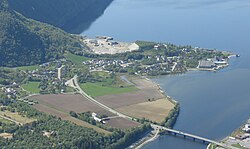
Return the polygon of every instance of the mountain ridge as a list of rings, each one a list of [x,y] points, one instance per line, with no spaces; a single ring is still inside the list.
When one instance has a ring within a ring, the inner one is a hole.
[[[104,13],[104,11],[113,0],[57,0],[9,0],[9,7],[14,10],[20,13],[26,17],[42,22],[47,23],[60,28],[68,32],[73,33],[80,33],[88,28],[91,24],[96,19]]]

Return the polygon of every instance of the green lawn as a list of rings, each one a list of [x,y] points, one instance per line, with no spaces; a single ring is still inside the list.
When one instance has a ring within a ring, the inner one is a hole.
[[[22,86],[24,89],[25,90],[31,93],[39,93],[40,89],[39,91],[39,86],[40,82],[29,82],[26,84],[22,85]]]
[[[66,58],[67,59],[74,63],[75,64],[82,64],[83,61],[86,61],[90,59],[83,56],[81,56],[75,55],[71,53],[67,53],[64,55]]]
[[[35,70],[40,68],[40,66],[38,65],[34,65],[30,66],[26,66],[18,67],[15,68],[20,70],[27,71],[25,70],[30,71]]]
[[[97,97],[105,95],[116,94],[124,93],[128,92],[132,92],[138,90],[136,87],[132,86],[127,86],[122,88],[120,87],[107,86],[103,86],[102,83],[84,83],[80,85],[83,90],[88,94],[93,97]]]

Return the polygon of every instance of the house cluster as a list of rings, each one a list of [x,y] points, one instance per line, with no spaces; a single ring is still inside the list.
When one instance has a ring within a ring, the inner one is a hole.
[[[242,130],[246,132],[246,133],[250,133],[250,119],[249,119]]]
[[[135,73],[135,74],[139,74],[137,75],[141,74],[144,75],[142,74],[147,74],[149,75],[153,73],[156,73],[157,71],[157,75],[159,73],[164,73],[168,74],[171,73],[170,65],[166,63],[165,64],[157,63],[158,64],[149,65],[142,68],[142,69]]]
[[[19,88],[19,85],[18,84],[14,82],[14,83],[11,84],[3,87],[2,86],[1,91],[4,92],[7,96],[9,98],[16,97],[18,92],[17,93],[17,88]]]
[[[250,138],[250,118],[243,127],[242,130],[244,133],[241,133],[237,134],[235,138],[239,140],[243,140],[248,139]]]
[[[99,117],[96,113],[93,112],[92,114],[92,118],[96,121],[104,124],[107,123],[100,118]]]
[[[48,79],[52,77],[56,77],[57,71],[55,70],[46,70],[42,71],[36,70],[32,70],[34,71],[30,71],[28,72],[30,76],[35,77],[41,79]]]
[[[93,59],[95,60],[90,60],[82,63],[85,65],[88,65],[90,70],[104,69],[108,66],[113,65],[120,66],[124,68],[128,67],[129,65],[130,64],[126,61],[120,60],[107,60],[103,59],[97,60]]]
[[[199,61],[198,69],[199,68],[203,68],[208,69],[217,68],[219,66],[224,66],[228,64],[227,60],[220,57],[215,57],[213,58]]]

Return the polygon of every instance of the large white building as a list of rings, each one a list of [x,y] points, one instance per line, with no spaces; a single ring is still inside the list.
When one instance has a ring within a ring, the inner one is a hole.
[[[250,132],[250,118],[245,125],[245,128],[244,126],[243,131],[248,132]]]

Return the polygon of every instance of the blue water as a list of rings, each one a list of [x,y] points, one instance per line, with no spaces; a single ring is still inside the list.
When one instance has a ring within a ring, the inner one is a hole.
[[[89,36],[102,35],[113,36],[116,40],[127,41],[144,40],[166,42],[170,42],[175,44],[188,45],[232,51],[241,55],[241,57],[232,59],[228,68],[219,71],[215,73],[211,72],[189,72],[183,75],[171,76],[162,76],[153,80],[159,83],[166,93],[180,102],[181,107],[181,111],[176,124],[174,128],[216,140],[220,140],[229,134],[235,129],[239,127],[250,115],[250,45],[250,1],[246,0],[143,0],[115,0],[107,9],[103,15],[93,23],[89,29],[82,33]],[[153,142],[145,146],[146,149],[153,148],[195,149],[206,148],[203,144],[169,136],[162,136]]]

